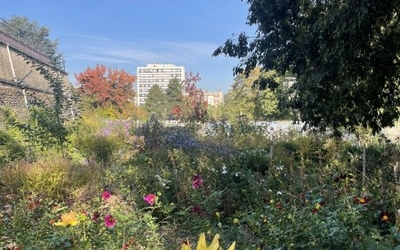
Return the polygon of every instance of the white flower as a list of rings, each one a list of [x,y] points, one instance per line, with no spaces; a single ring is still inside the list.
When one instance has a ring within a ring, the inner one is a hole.
[[[167,180],[158,175],[155,175],[155,178],[157,178],[161,185],[167,188],[167,189],[170,188],[165,185],[171,181],[169,180]]]
[[[228,173],[227,168],[224,164],[222,168],[222,174],[224,174]]]
[[[284,194],[280,191],[279,191],[275,194],[277,195],[281,195]]]

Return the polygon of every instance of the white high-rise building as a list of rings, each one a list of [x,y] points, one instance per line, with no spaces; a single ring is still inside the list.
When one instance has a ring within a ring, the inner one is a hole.
[[[137,67],[137,99],[136,101],[138,105],[142,105],[146,102],[147,96],[152,86],[157,85],[164,91],[166,90],[170,81],[175,78],[181,82],[185,80],[185,70],[183,66],[176,66],[173,64],[147,64],[147,67]]]

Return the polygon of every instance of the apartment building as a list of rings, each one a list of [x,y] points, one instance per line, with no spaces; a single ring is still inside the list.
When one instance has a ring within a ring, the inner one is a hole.
[[[212,92],[204,91],[204,95],[206,100],[207,100],[208,105],[215,106],[217,106],[223,103],[224,99],[224,96],[222,91]]]
[[[136,101],[138,105],[145,104],[147,97],[148,93],[152,86],[157,85],[164,91],[167,89],[169,83],[172,79],[176,78],[180,81],[185,81],[185,68],[182,66],[177,66],[173,64],[148,64],[144,67],[137,67],[137,96]]]

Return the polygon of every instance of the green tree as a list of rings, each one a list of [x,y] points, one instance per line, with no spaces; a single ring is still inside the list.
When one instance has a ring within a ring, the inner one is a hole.
[[[166,94],[166,98],[168,111],[168,115],[170,118],[177,119],[182,116],[182,108],[184,104],[183,95],[183,85],[177,78],[173,78],[169,83],[165,93]]]
[[[246,77],[243,73],[236,76],[230,90],[225,97],[224,112],[228,120],[233,121],[237,120],[240,117],[245,117],[250,120],[262,120],[268,118],[272,118],[274,114],[278,111],[277,108],[278,100],[273,89],[277,89],[279,79],[274,71],[264,73],[260,72],[260,68],[256,67]],[[261,88],[262,84],[267,85],[271,85],[271,88]]]
[[[158,116],[158,117],[165,118],[167,112],[167,108],[166,106],[167,102],[167,98],[166,95],[163,91],[159,85],[153,85],[150,89],[148,94],[147,97],[145,105],[144,104],[146,111],[150,114],[154,114]]]
[[[319,0],[247,0],[249,7],[247,24],[257,26],[256,37],[249,37],[244,33],[227,40],[224,45],[216,49],[212,55],[216,56],[222,54],[242,59],[234,70],[235,74],[242,73],[249,74],[250,70],[259,65],[265,70],[276,69],[281,75],[289,71],[296,75],[297,80],[293,87],[296,93],[290,105],[299,110],[301,119],[323,130],[331,126],[340,135],[340,128],[354,129],[359,125],[370,128],[376,133],[384,127],[393,125],[399,117],[400,90],[399,86],[400,70],[400,0],[385,1],[365,0],[335,0],[331,1]]]
[[[62,54],[58,52],[58,47],[59,43],[58,40],[51,40],[49,37],[50,33],[50,29],[47,27],[39,25],[39,23],[35,21],[30,21],[28,17],[24,16],[13,16],[8,19],[1,19],[0,26],[0,31],[1,31],[21,42],[26,45],[36,50],[51,59],[54,67],[60,70],[65,70],[65,62],[64,58]]]

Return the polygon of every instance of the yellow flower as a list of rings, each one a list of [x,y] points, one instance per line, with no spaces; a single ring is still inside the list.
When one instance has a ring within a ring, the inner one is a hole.
[[[197,250],[222,250],[222,249],[219,244],[220,235],[218,234],[215,235],[210,245],[208,247],[207,245],[204,232],[203,234],[202,232],[200,235],[196,249]],[[187,241],[183,243],[181,247],[181,250],[192,250],[188,241]],[[233,242],[229,248],[226,250],[234,250],[235,248],[235,242]]]
[[[70,225],[71,226],[75,226],[80,223],[79,222],[77,219],[76,213],[73,211],[69,212],[71,213],[66,213],[62,215],[61,216],[61,221],[54,223],[55,226],[63,226],[65,227]]]

